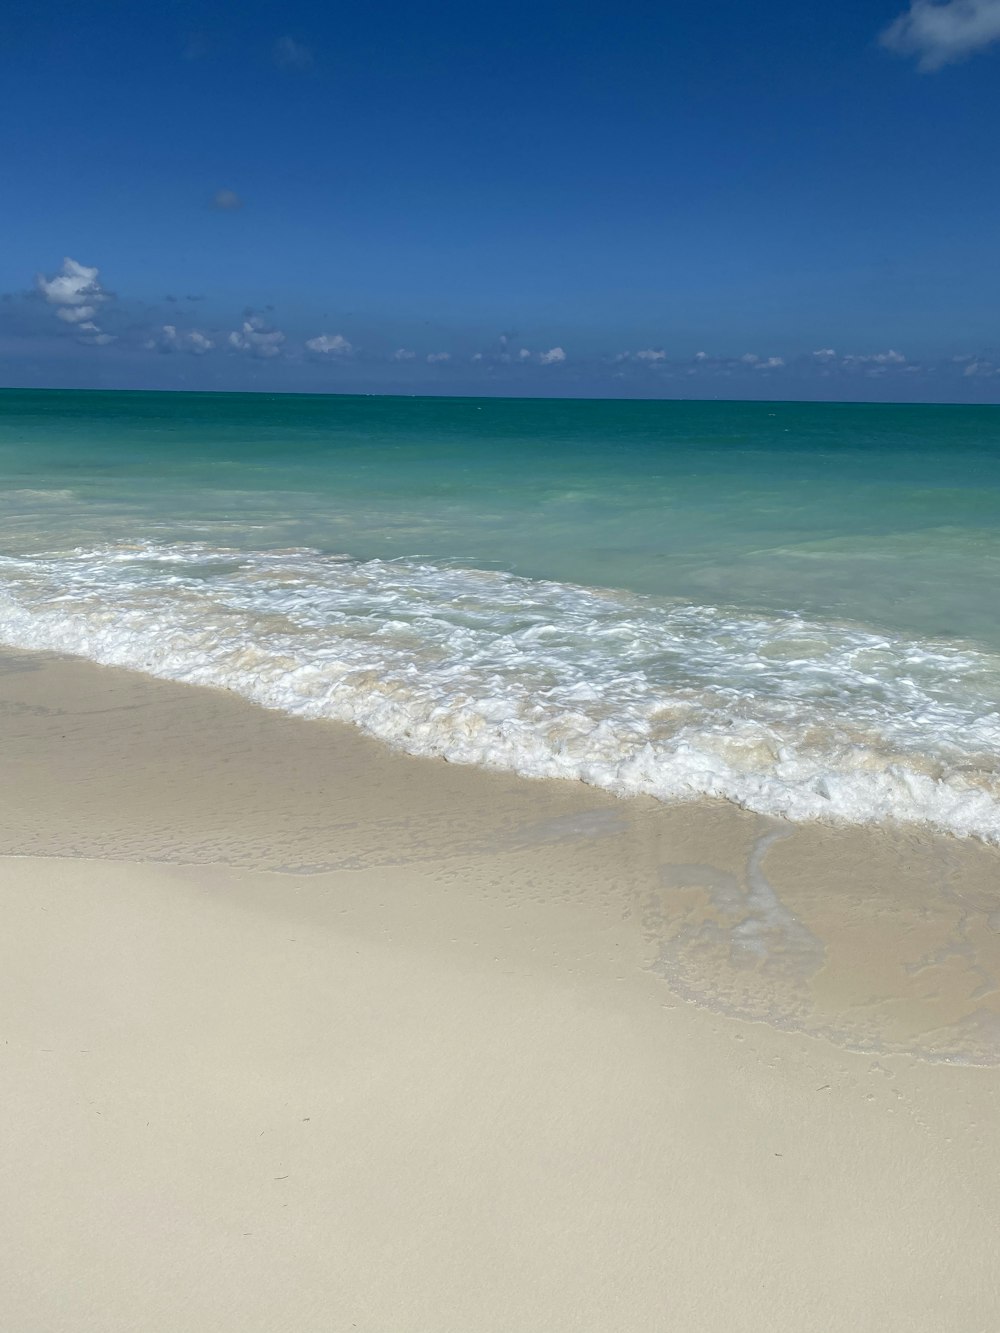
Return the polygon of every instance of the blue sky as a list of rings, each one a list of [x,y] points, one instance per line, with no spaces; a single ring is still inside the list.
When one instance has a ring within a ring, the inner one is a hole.
[[[0,372],[4,383],[294,390],[1000,400],[1000,0],[848,0],[844,3],[591,4],[347,4],[8,0],[0,20],[0,135],[4,163],[0,271]]]

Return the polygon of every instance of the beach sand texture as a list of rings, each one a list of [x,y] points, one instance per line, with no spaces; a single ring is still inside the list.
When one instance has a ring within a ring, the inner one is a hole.
[[[0,978],[3,1074],[0,1327],[26,1333],[78,1330],[462,1330],[849,1330],[990,1333],[1000,1325],[996,1234],[1000,1216],[1000,948],[997,850],[922,832],[787,825],[710,801],[680,807],[393,754],[350,728],[271,714],[235,697],[69,660],[8,653],[0,670],[2,915]]]

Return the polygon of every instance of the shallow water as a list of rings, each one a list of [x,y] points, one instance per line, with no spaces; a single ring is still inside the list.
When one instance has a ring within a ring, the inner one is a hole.
[[[905,820],[1000,842],[1000,631],[995,598],[1000,559],[1000,409],[832,405],[564,402],[4,391],[0,396],[0,638],[14,645],[55,649],[183,680],[220,685],[287,712],[345,719],[411,752],[590,782],[620,793],[646,792],[667,801],[719,794],[766,813],[857,822]]]

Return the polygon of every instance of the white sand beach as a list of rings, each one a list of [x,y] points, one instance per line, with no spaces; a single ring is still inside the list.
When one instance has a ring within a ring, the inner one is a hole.
[[[979,844],[913,833],[780,826],[719,802],[677,807],[395,755],[350,729],[270,714],[234,697],[66,660],[7,654],[0,677],[0,717],[6,761],[0,774],[0,976],[4,1109],[0,1122],[0,1326],[22,1333],[146,1330],[368,1330],[372,1333],[756,1330],[992,1333],[1000,1321],[995,1238],[1000,1216],[996,894],[1000,855]]]

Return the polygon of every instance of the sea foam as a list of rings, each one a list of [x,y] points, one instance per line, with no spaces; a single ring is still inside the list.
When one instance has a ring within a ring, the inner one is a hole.
[[[754,810],[801,820],[916,823],[1000,843],[1000,658],[970,644],[904,638],[849,624],[741,612],[419,561],[360,561],[302,550],[250,554],[195,544],[140,543],[0,560],[0,639],[13,646],[58,651],[179,681],[227,688],[265,706],[301,716],[346,721],[410,753],[508,769],[528,776],[573,778],[623,795],[644,793],[665,801],[722,796]]]

